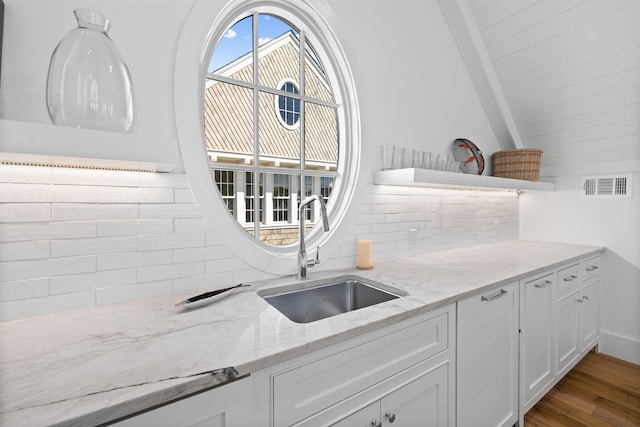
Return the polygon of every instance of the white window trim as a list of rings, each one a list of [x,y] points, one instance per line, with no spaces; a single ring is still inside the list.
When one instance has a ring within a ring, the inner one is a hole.
[[[307,237],[308,248],[322,244],[325,256],[337,252],[342,240],[333,237],[340,234],[345,216],[354,217],[358,207],[351,203],[357,194],[361,149],[359,112],[352,73],[343,50],[326,18],[337,20],[336,15],[323,16],[317,10],[330,11],[332,7],[323,0],[303,0],[295,3],[284,0],[233,0],[229,2],[212,0],[196,0],[185,22],[178,44],[176,53],[174,87],[175,110],[177,134],[184,167],[195,198],[214,235],[234,253],[249,265],[272,274],[294,274],[296,269],[297,244],[279,247],[269,246],[251,239],[228,213],[219,197],[214,196],[216,189],[209,162],[205,152],[202,117],[204,89],[209,58],[214,47],[212,41],[221,38],[223,32],[241,16],[253,10],[263,13],[272,13],[297,24],[318,50],[317,54],[327,70],[333,88],[334,86],[339,118],[339,146],[340,160],[333,191],[340,196],[331,200],[329,210],[330,232],[324,233],[318,229]]]
[[[280,94],[275,96],[274,97],[274,110],[280,124],[284,127],[289,130],[297,130],[300,126],[300,119],[296,120],[293,125],[289,125],[282,117],[280,113],[279,98],[287,96]],[[290,78],[285,78],[280,81],[277,85],[277,89],[281,89],[284,84],[288,83],[292,84],[300,93],[300,88],[298,84],[294,80]],[[303,101],[299,98],[290,97],[290,98],[297,99],[301,102]]]

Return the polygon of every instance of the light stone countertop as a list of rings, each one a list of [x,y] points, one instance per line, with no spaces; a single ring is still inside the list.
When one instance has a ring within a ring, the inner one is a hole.
[[[321,348],[389,325],[505,284],[549,270],[577,259],[605,251],[602,247],[525,241],[513,241],[421,255],[376,264],[374,270],[364,271],[351,269],[309,273],[310,280],[346,274],[356,274],[407,292],[407,296],[373,306],[307,324],[293,323],[256,294],[257,290],[297,283],[293,276],[257,283],[213,304],[190,310],[177,310],[173,306],[182,296],[164,296],[91,309],[76,310],[28,319],[0,323],[0,426],[86,426],[102,424],[217,385]]]

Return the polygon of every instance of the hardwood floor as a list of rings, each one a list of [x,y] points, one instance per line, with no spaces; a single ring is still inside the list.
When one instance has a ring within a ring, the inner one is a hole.
[[[597,427],[595,426],[640,427],[640,366],[602,354],[588,353],[583,360],[579,363],[545,396],[525,415],[525,427],[580,426]]]

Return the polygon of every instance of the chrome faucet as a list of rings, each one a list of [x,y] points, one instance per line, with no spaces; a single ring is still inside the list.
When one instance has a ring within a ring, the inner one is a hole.
[[[297,279],[305,279],[307,276],[307,268],[311,268],[320,263],[319,254],[319,246],[316,252],[316,258],[308,262],[307,257],[305,241],[305,214],[304,209],[306,205],[316,200],[319,202],[322,219],[323,223],[323,227],[325,232],[329,231],[329,225],[326,208],[326,204],[321,196],[314,194],[302,200],[299,207],[299,249],[297,259]]]

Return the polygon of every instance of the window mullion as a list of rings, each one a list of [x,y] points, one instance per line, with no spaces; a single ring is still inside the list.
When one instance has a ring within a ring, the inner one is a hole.
[[[259,185],[255,185],[259,180],[259,98],[258,81],[259,75],[258,71],[259,67],[258,35],[258,13],[254,11],[252,23],[253,37],[252,43],[253,57],[253,81],[254,85],[253,90],[253,134],[254,156],[254,167],[253,171],[254,175],[253,179],[254,183],[253,190],[253,196],[254,200],[252,208],[254,221],[253,220],[254,238],[260,242],[260,232],[259,209]]]
[[[299,131],[300,155],[300,166],[301,172],[299,181],[302,188],[300,194],[299,204],[304,198],[303,192],[305,187],[306,166],[305,139],[305,101],[301,99],[300,104]],[[301,96],[305,96],[305,75],[304,58],[305,36],[304,31],[299,31],[299,70],[300,92]]]

